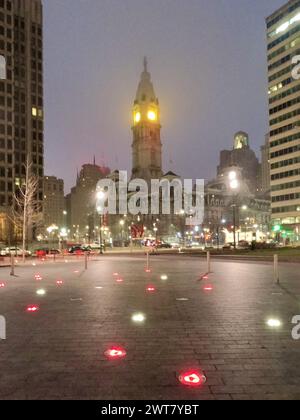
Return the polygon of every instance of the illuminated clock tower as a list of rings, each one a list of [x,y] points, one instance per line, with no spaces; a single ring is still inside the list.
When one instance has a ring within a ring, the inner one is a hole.
[[[133,160],[132,178],[141,178],[149,181],[152,179],[159,179],[163,176],[162,169],[162,147],[160,133],[161,131],[159,101],[155,94],[150,74],[147,67],[147,60],[145,57],[144,62],[144,66],[133,107],[133,142],[132,146]]]

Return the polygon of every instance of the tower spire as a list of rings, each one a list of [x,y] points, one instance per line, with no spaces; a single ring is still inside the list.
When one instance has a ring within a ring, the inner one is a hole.
[[[146,56],[144,58],[144,72],[148,72],[148,60]]]

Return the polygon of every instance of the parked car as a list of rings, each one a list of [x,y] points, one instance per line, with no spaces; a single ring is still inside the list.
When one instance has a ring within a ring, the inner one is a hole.
[[[249,242],[242,240],[240,242],[239,240],[238,247],[238,248],[243,249],[249,249],[250,247],[250,246]]]
[[[43,248],[39,248],[41,249],[37,249],[35,252],[36,257],[41,258],[46,257],[48,255],[59,255],[61,252],[59,250],[55,249]]]
[[[71,254],[81,255],[85,253],[86,252],[91,252],[91,247],[79,246],[74,246],[70,248],[68,252]]]
[[[234,248],[234,244],[230,243],[228,243],[223,246],[223,250],[227,251],[228,250],[233,250]]]
[[[7,256],[14,255],[18,257],[24,256],[23,255],[23,251],[21,248],[17,247],[8,247],[1,250],[1,256]],[[25,256],[27,257],[31,256],[31,252],[26,250],[25,251]]]
[[[158,244],[157,242],[156,248],[159,249],[172,249],[172,245],[168,244],[170,243],[163,242],[159,242]]]
[[[48,255],[60,255],[61,253],[61,251],[57,249],[50,249]]]

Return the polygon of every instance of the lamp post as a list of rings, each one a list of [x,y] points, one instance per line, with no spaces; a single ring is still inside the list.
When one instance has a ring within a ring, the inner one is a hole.
[[[239,187],[239,182],[237,178],[237,174],[234,170],[229,173],[229,185],[231,190],[233,194],[233,202],[232,206],[233,210],[233,223],[234,243],[234,247],[235,251],[237,247],[236,235],[237,217],[236,211],[237,203],[237,193],[236,193]]]
[[[120,223],[121,233],[121,239],[122,247],[124,247],[124,228],[125,222],[122,218],[122,220],[120,220],[119,225]]]
[[[103,245],[102,247],[103,238],[103,234],[102,236],[103,230],[103,210],[104,204],[106,197],[106,193],[103,191],[101,190],[96,193],[96,201],[101,203],[101,205],[97,205],[97,211],[99,215],[100,219],[99,234],[100,250],[100,254],[102,255],[104,254]]]

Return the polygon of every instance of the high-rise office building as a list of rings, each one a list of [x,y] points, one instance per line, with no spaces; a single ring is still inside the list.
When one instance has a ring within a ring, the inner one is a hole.
[[[58,228],[62,228],[66,227],[66,217],[67,215],[66,210],[66,206],[64,194],[64,181],[53,176],[45,176],[43,182],[44,199],[43,202],[43,223],[46,229],[55,224]]]
[[[260,164],[258,159],[254,151],[250,147],[250,143],[248,134],[242,131],[240,131],[234,135],[233,145],[233,149],[229,150],[222,150],[220,154],[220,163],[218,167],[218,175],[222,175],[229,167],[233,166],[237,166],[241,168],[242,172],[242,176],[248,184],[250,191],[255,194],[259,191],[260,181]]]
[[[271,182],[272,212],[272,219],[275,231],[281,231],[286,240],[292,242],[299,241],[300,217],[300,80],[296,80],[293,76],[293,57],[300,55],[300,0],[291,0],[267,18],[268,83],[270,126],[269,138],[270,148]]]
[[[42,179],[43,175],[44,159],[43,133],[44,129],[43,114],[43,21],[41,0],[0,0],[0,54],[5,58],[7,65],[7,80],[0,80],[0,241],[7,241],[9,233],[7,213],[13,204],[13,195],[16,188],[24,183],[25,175],[25,169],[24,165],[28,158],[32,165],[33,173],[40,178],[40,186],[37,199],[42,202],[43,196],[43,184]]]
[[[67,223],[71,233],[71,238],[78,241],[83,238],[89,233],[92,235],[94,227],[97,210],[96,207],[96,190],[98,181],[108,176],[111,172],[109,168],[97,165],[94,160],[94,164],[85,164],[83,165],[79,174],[77,174],[76,186],[72,188],[70,193],[66,196],[67,219]]]

